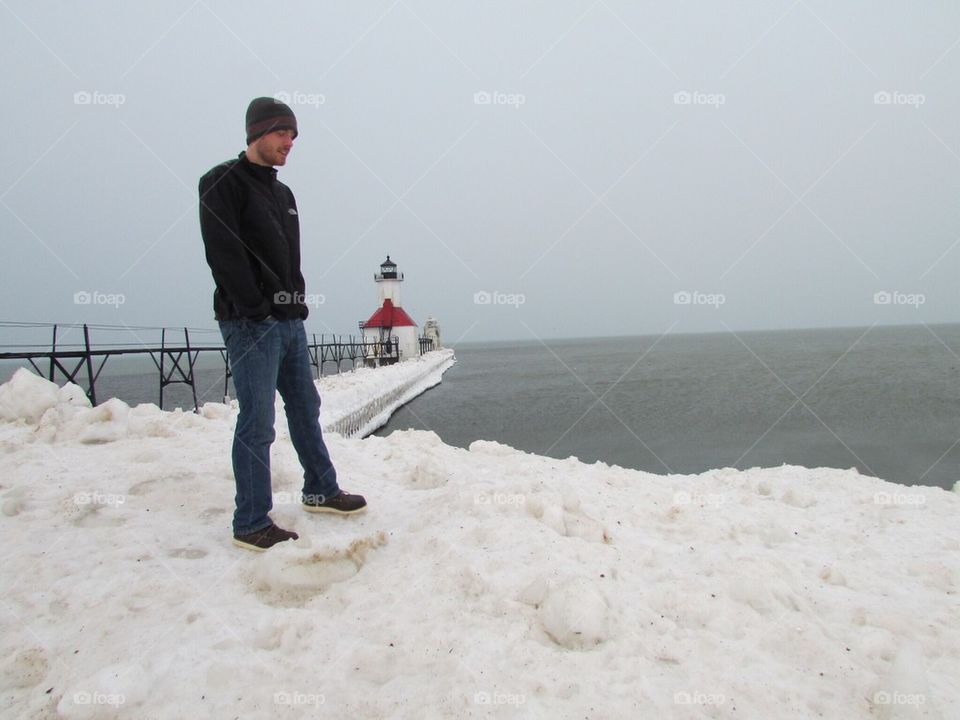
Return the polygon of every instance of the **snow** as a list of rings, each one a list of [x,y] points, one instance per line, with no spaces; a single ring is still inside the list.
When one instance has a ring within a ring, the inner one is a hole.
[[[301,470],[287,438],[279,431],[272,458],[276,522],[300,533],[300,540],[257,555],[230,544],[233,485],[229,451],[236,407],[208,403],[200,415],[110,401],[91,409],[74,387],[63,390],[23,370],[0,388],[0,501],[3,536],[0,673],[4,717],[71,718],[689,718],[960,718],[959,496],[933,487],[903,487],[845,470],[786,467],[665,476],[528,454],[494,442],[475,441],[468,450],[447,446],[431,431],[396,432],[385,438],[326,436],[344,488],[368,497],[368,513],[349,517],[307,514],[298,507]],[[406,394],[437,380],[452,358],[434,358],[322,379],[323,423],[328,428],[404,386]]]
[[[322,399],[321,420],[325,432],[336,432],[347,437],[368,435],[386,423],[397,408],[441,382],[442,374],[455,363],[454,351],[447,349],[427,353],[415,359],[379,368],[360,367],[349,373],[321,378],[318,384]],[[283,415],[278,404],[277,417]]]

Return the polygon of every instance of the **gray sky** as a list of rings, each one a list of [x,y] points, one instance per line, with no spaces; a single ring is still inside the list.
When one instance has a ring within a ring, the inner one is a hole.
[[[960,198],[960,7],[955,3],[775,1],[769,2],[465,2],[410,0],[328,3],[196,2],[33,2],[1,0],[0,40],[6,88],[0,99],[6,142],[0,188],[4,320],[213,327],[211,275],[204,259],[197,218],[196,181],[207,169],[243,150],[245,105],[255,96],[285,93],[298,116],[300,136],[280,177],[298,197],[307,292],[324,296],[307,321],[309,330],[349,334],[376,308],[373,274],[388,252],[406,275],[403,304],[421,326],[428,313],[437,316],[447,341],[464,341],[959,321]]]

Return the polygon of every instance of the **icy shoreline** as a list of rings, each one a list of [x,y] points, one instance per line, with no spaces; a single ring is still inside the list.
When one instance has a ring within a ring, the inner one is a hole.
[[[321,422],[325,432],[335,432],[346,437],[365,437],[384,425],[398,408],[442,381],[442,374],[456,362],[452,349],[429,352],[415,360],[375,369],[359,368],[349,373],[322,378],[318,383],[322,399]]]
[[[233,486],[229,455],[234,409],[208,404],[201,415],[109,402],[91,410],[71,391],[35,379],[0,386],[0,413],[17,417],[0,422],[4,470],[0,486],[4,547],[0,688],[12,717],[77,718],[461,718],[918,718],[960,718],[959,496],[934,487],[907,488],[846,471],[789,467],[667,476],[527,454],[497,443],[478,441],[465,450],[444,445],[434,433],[410,431],[359,440],[329,432],[329,444],[345,488],[367,495],[370,512],[349,519],[310,516],[299,509],[300,467],[281,429],[273,454],[275,520],[300,532],[301,540],[260,556],[240,551],[228,542]],[[326,427],[370,403],[379,370],[321,382]]]

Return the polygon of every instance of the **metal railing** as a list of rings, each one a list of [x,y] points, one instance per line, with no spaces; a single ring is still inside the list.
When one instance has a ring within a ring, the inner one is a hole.
[[[165,388],[174,383],[190,386],[195,413],[198,409],[195,371],[200,353],[218,353],[224,368],[224,398],[228,395],[229,379],[232,375],[228,354],[222,342],[194,344],[190,334],[214,333],[220,339],[220,331],[208,329],[101,325],[0,322],[0,332],[50,331],[50,343],[5,343],[0,346],[0,361],[27,361],[38,374],[53,382],[70,382],[84,387],[91,404],[97,405],[96,384],[107,361],[114,356],[149,355],[158,371],[159,383],[159,406],[163,408]],[[346,363],[351,370],[359,364],[377,365],[400,360],[399,340],[395,337],[378,340],[332,335],[329,341],[323,333],[318,341],[315,333],[307,346],[311,364],[316,370],[317,379],[323,375],[325,367],[333,363],[338,374]],[[95,343],[92,339],[92,331],[126,333],[133,341]],[[144,341],[140,334],[159,331],[159,344]],[[63,335],[82,330],[82,341],[66,342]],[[420,354],[432,349],[432,340],[420,339]],[[176,333],[176,340],[168,340],[168,334]]]

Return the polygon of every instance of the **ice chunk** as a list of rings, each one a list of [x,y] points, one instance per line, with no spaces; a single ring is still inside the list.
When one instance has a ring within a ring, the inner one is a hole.
[[[541,608],[541,617],[544,629],[557,644],[569,649],[586,649],[601,643],[607,639],[609,631],[609,609],[608,602],[596,587],[585,578],[571,578],[549,592]]]
[[[9,381],[0,386],[0,418],[7,421],[24,420],[31,424],[36,424],[40,418],[48,409],[57,405],[59,397],[60,389],[56,384],[44,379],[24,368],[19,368]]]

